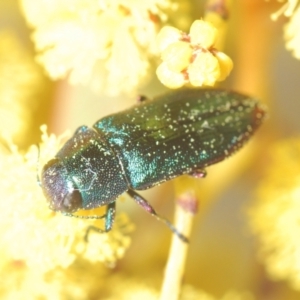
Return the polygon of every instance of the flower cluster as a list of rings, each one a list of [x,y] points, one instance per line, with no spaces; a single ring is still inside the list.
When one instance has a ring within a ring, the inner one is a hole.
[[[285,2],[280,9],[271,15],[271,17],[273,20],[277,20],[282,14],[287,17],[291,17],[293,14],[298,4],[299,0],[278,0],[278,2]]]
[[[292,52],[295,58],[300,59],[300,9],[299,0],[287,0],[278,11],[272,14],[271,17],[273,20],[277,20],[282,14],[287,17],[290,18],[284,28],[284,37],[286,41],[286,48]]]
[[[32,122],[32,113],[37,104],[40,99],[46,98],[43,93],[45,90],[45,80],[40,67],[34,61],[34,60],[22,45],[15,34],[11,31],[1,29],[0,34],[0,119],[1,117],[0,129],[1,133],[11,138],[16,142],[20,143],[24,142],[26,136]]]
[[[300,6],[299,6],[295,9],[294,13],[289,22],[285,27],[284,30],[284,35],[286,42],[286,48],[292,52],[295,58],[300,59]]]
[[[39,53],[38,60],[45,68],[52,79],[60,79],[69,76],[70,83],[88,85],[96,92],[104,92],[114,95],[124,92],[131,93],[146,79],[150,62],[149,58],[155,53],[155,40],[158,28],[158,23],[162,20],[166,20],[167,16],[164,12],[175,7],[170,0],[159,0],[141,1],[131,0],[127,1],[117,0],[92,1],[82,0],[55,0],[51,1],[29,0],[22,0],[23,11],[28,23],[34,28],[33,38],[36,48]]]
[[[228,75],[232,69],[233,65],[232,60],[225,54],[214,48],[217,37],[217,29],[213,27],[211,23],[201,20],[195,20],[191,26],[189,35],[173,27],[169,26],[164,26],[158,35],[157,41],[159,49],[161,53],[162,62],[157,69],[157,75],[160,81],[169,88],[177,88],[181,87],[185,84],[189,83],[193,86],[213,86],[218,81],[224,80]]]
[[[282,141],[273,147],[269,156],[271,164],[268,170],[266,177],[262,179],[258,192],[257,202],[251,207],[250,218],[250,222],[253,229],[260,241],[260,251],[261,257],[271,278],[278,280],[287,280],[295,289],[300,290],[300,243],[299,239],[300,229],[300,225],[299,221],[300,217],[300,171],[299,167],[300,161],[300,139],[289,139],[291,140]]]
[[[123,278],[123,276],[116,276],[115,280],[116,284],[113,284],[114,288],[114,292],[111,297],[105,298],[105,300],[116,300],[114,299],[125,300],[129,299],[132,300],[154,300],[159,299],[159,293],[154,289],[150,287],[140,280],[134,280],[127,278]],[[183,284],[180,300],[192,300],[196,299],[207,300],[254,300],[251,294],[246,292],[239,292],[232,290],[228,291],[223,295],[219,297],[216,297],[202,290],[187,284]]]
[[[0,222],[0,242],[1,246],[0,253],[1,258],[0,267],[1,278],[11,278],[0,282],[1,298],[10,299],[20,299],[15,297],[9,298],[16,288],[6,283],[14,280],[15,273],[21,275],[20,284],[24,289],[22,293],[24,299],[34,299],[33,295],[25,297],[28,286],[33,284],[25,282],[31,278],[40,277],[39,281],[45,280],[45,274],[61,269],[68,269],[80,259],[86,264],[94,264],[98,262],[103,262],[111,266],[123,256],[131,241],[129,234],[133,231],[133,227],[125,215],[117,215],[114,228],[109,234],[101,234],[94,232],[89,235],[89,241],[85,243],[84,236],[89,225],[97,226],[94,220],[80,219],[64,216],[49,209],[45,198],[37,181],[37,164],[42,164],[54,156],[65,140],[65,135],[58,138],[53,135],[47,136],[46,127],[42,126],[42,141],[39,152],[36,146],[32,146],[25,154],[20,153],[14,144],[9,143],[10,152],[6,149],[0,149],[0,169],[5,171],[5,176],[1,177],[0,186],[2,196],[0,202],[1,217]],[[39,292],[35,283],[32,287],[32,292]],[[42,288],[46,283],[40,282]]]

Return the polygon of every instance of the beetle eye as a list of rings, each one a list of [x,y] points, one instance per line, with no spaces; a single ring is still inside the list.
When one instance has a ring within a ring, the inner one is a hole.
[[[73,190],[72,192],[67,194],[63,201],[61,209],[62,212],[66,212],[71,213],[76,211],[82,207],[82,198],[80,193],[79,190]]]

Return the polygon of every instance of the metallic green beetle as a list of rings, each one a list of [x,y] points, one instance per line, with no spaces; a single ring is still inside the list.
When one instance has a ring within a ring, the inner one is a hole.
[[[179,237],[185,240],[184,236],[177,231],[169,221],[157,215],[152,207],[136,190],[144,190],[183,174],[191,174],[205,168],[226,158],[242,146],[250,137],[263,121],[265,114],[264,108],[254,99],[234,92],[218,89],[188,89],[170,92],[150,100],[146,100],[138,105],[124,111],[102,118],[90,128],[83,126],[79,128],[52,160],[47,163],[42,170],[41,183],[51,209],[70,215],[80,209],[88,210],[101,206],[107,206],[107,213],[103,216],[95,216],[95,218],[105,218],[105,227],[103,231],[109,231],[112,227],[114,219],[116,198],[126,191],[134,200],[150,213],[166,223]]]

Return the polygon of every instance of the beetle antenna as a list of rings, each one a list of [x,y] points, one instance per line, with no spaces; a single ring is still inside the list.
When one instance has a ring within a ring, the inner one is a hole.
[[[71,213],[62,212],[64,213],[61,213],[65,216],[73,217],[81,219],[100,219],[107,218],[107,214],[101,215],[102,216],[95,215],[85,216],[75,215]],[[96,231],[100,233],[104,233],[110,230],[104,230],[100,228],[93,225],[89,225],[85,233],[84,238],[85,242],[88,242],[88,237],[91,230],[92,230]]]
[[[64,216],[73,217],[80,219],[101,219],[106,218],[107,214],[101,215],[102,216],[96,215],[76,215],[72,213],[62,212],[62,213]]]
[[[153,216],[155,217],[159,220],[163,222],[169,227],[171,231],[177,235],[183,242],[188,242],[188,238],[178,231],[170,221],[160,216],[155,212],[154,208],[150,205],[148,201],[135,191],[131,189],[130,188],[127,192],[131,198],[133,198],[136,202],[138,204],[145,210]]]

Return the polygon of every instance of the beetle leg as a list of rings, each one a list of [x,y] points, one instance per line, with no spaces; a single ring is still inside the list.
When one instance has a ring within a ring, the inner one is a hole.
[[[96,232],[102,233],[109,232],[112,228],[114,222],[115,216],[115,201],[107,205],[106,212],[106,214],[100,217],[106,218],[105,219],[105,225],[104,229],[91,225],[87,228],[84,238],[85,241],[88,242],[88,236],[91,230],[98,231]]]
[[[204,169],[196,169],[191,172],[187,174],[195,178],[205,178],[207,175],[207,171]]]
[[[147,96],[141,95],[139,95],[137,101],[139,103],[145,102],[145,101],[149,100]]]
[[[171,230],[174,233],[184,242],[188,242],[188,239],[181,233],[177,230],[171,222],[164,218],[160,216],[155,212],[154,208],[150,205],[148,201],[135,191],[131,189],[130,189],[126,192],[130,195],[129,196],[133,198],[137,204],[138,204],[145,210],[160,221],[164,222]]]

